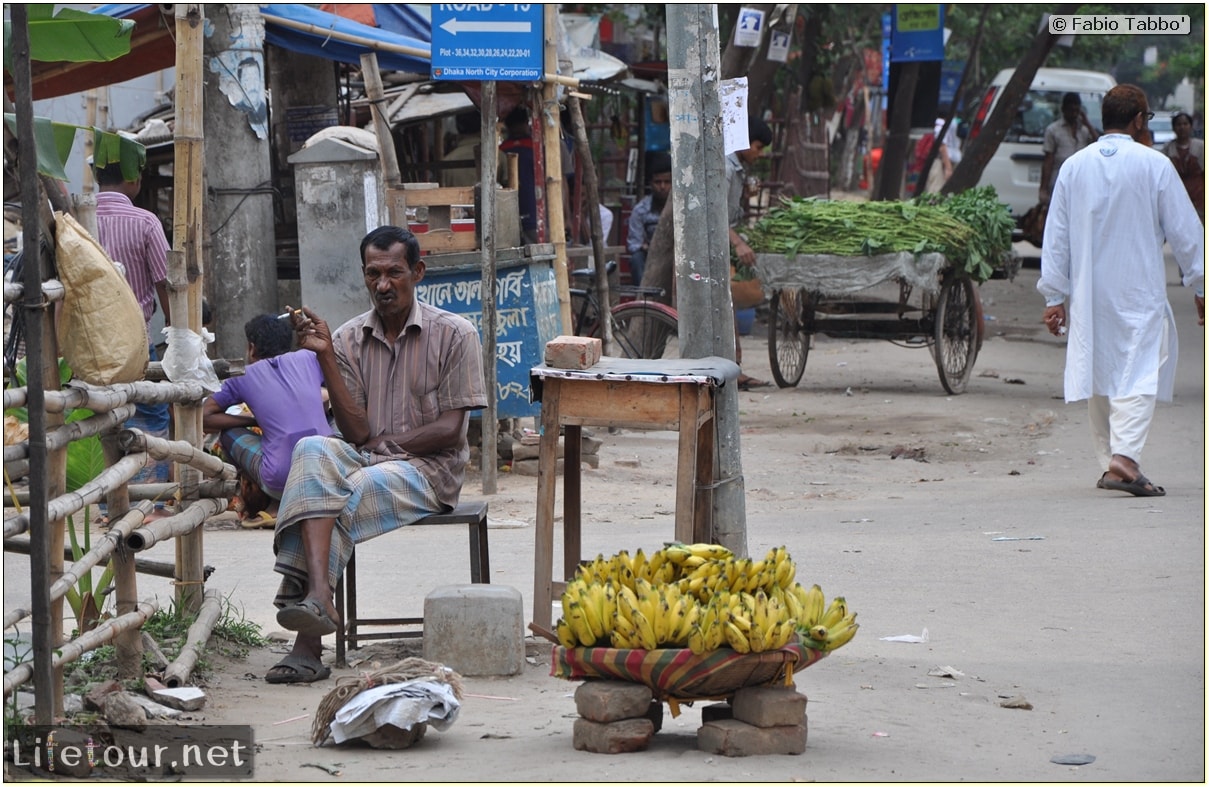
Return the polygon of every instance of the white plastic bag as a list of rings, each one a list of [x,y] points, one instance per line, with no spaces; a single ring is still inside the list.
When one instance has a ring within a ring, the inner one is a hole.
[[[205,350],[206,344],[213,342],[215,337],[205,328],[201,336],[188,328],[164,327],[163,332],[167,337],[167,347],[162,363],[163,371],[171,382],[197,382],[210,391],[217,392],[221,387],[211,361],[207,356]]]

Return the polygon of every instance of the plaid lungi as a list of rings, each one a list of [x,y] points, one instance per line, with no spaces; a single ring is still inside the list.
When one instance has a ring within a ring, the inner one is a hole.
[[[296,444],[291,457],[291,469],[280,507],[274,537],[275,571],[284,575],[274,602],[279,607],[297,603],[306,596],[308,575],[299,524],[303,519],[333,517],[337,520],[332,533],[328,585],[333,589],[352,555],[354,545],[413,523],[430,514],[442,512],[444,508],[422,473],[405,459],[372,463],[353,446],[337,437],[304,437]]]
[[[263,437],[247,428],[237,427],[221,431],[219,439],[220,444],[228,460],[270,496],[278,500],[282,497],[283,491],[266,485],[260,472],[263,462]]]

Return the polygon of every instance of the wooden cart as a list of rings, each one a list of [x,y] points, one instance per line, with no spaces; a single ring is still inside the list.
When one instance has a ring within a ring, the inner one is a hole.
[[[772,374],[779,387],[796,387],[803,374],[813,333],[839,338],[882,339],[930,349],[944,389],[952,395],[964,392],[983,339],[983,316],[977,286],[968,274],[949,264],[942,254],[904,252],[871,256],[757,254],[757,269],[770,302],[768,342]],[[1019,266],[1019,257],[1005,255],[992,278],[1013,278]]]

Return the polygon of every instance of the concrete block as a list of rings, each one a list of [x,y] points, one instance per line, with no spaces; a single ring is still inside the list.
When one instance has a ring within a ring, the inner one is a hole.
[[[652,701],[652,692],[650,688],[641,684],[620,681],[600,680],[591,680],[580,684],[575,693],[575,702],[580,717],[602,723],[645,717]]]
[[[573,730],[573,745],[576,750],[612,754],[646,750],[654,733],[654,726],[648,718],[629,719],[607,723],[596,722],[583,718],[575,719]]]
[[[778,754],[800,754],[804,752],[807,738],[807,728],[804,718],[802,724],[794,726],[760,728],[734,719],[713,721],[703,724],[697,731],[698,750],[731,757]]]
[[[559,336],[545,344],[545,365],[554,368],[580,370],[587,369],[599,362],[602,352],[602,342],[599,338],[579,336]]]
[[[791,687],[781,686],[744,687],[736,692],[733,699],[733,718],[761,728],[787,726],[794,726],[802,723],[806,713],[807,697]]]
[[[518,590],[508,586],[484,584],[438,586],[426,596],[424,604],[423,658],[444,665],[465,676],[507,676],[519,674],[524,668],[525,658],[522,596]]]

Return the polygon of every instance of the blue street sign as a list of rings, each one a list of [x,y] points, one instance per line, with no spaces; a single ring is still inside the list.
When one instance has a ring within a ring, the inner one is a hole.
[[[432,4],[431,9],[431,55],[432,79],[437,80],[538,81],[544,77],[543,24],[543,4]]]

